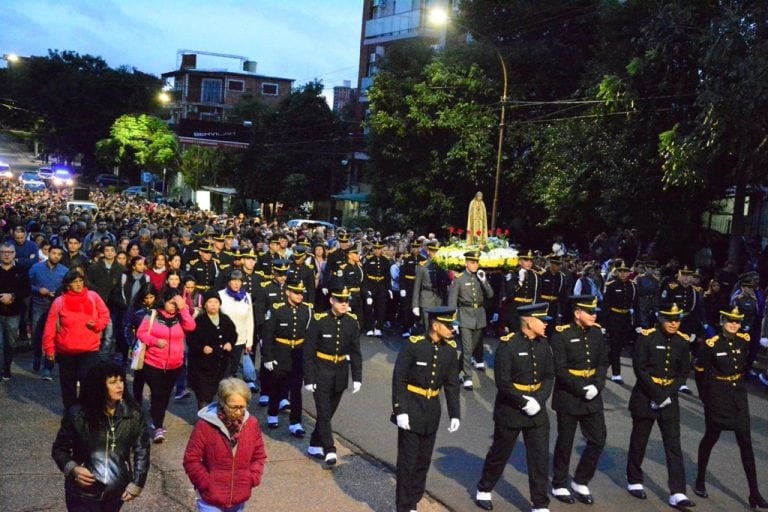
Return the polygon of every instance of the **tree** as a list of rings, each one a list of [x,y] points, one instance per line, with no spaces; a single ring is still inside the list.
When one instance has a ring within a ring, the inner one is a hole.
[[[113,164],[128,172],[143,169],[153,172],[158,172],[167,167],[175,167],[178,159],[178,146],[175,136],[161,119],[152,116],[142,115],[124,115],[115,120],[110,130],[110,138],[99,141],[96,145],[96,152],[101,162]]]

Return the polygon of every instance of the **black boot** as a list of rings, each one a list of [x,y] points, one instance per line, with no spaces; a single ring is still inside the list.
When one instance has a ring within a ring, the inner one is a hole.
[[[749,504],[751,508],[756,509],[768,509],[768,502],[758,493],[756,494],[751,494],[749,497]]]
[[[696,495],[702,498],[708,498],[708,494],[706,488],[704,479],[697,478],[694,485],[693,490]]]

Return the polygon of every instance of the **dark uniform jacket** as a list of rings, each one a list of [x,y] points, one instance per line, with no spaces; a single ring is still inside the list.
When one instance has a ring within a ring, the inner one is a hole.
[[[705,318],[700,290],[693,286],[684,287],[676,281],[670,281],[664,286],[660,288],[660,303],[675,303],[683,311],[685,315],[682,319],[680,329],[686,333],[699,335],[703,334],[703,325]]]
[[[347,251],[340,248],[336,248],[329,251],[327,257],[323,278],[323,283],[329,283],[338,270],[345,264],[347,263]]]
[[[316,384],[318,388],[330,392],[337,392],[342,391],[348,387],[349,374],[351,368],[352,379],[356,382],[362,382],[362,359],[359,340],[360,336],[360,329],[357,317],[349,312],[337,318],[332,312],[314,313],[315,321],[311,323],[306,335],[304,345],[304,384]]]
[[[412,290],[415,282],[416,274],[416,268],[419,263],[418,255],[409,254],[403,259],[399,274],[399,285],[401,290]]]
[[[533,269],[526,270],[524,279],[521,284],[519,277],[519,269],[506,275],[505,282],[505,295],[510,302],[514,302],[518,305],[523,304],[531,304],[537,302],[540,297],[540,276],[538,272]]]
[[[448,410],[449,417],[460,419],[459,390],[458,378],[459,366],[455,342],[451,340],[440,341],[436,344],[424,336],[411,336],[408,342],[401,348],[395,364],[392,383],[392,397],[393,409],[392,420],[396,425],[396,415],[408,413],[411,430],[419,434],[432,434],[438,429],[441,413],[439,395],[432,396],[433,392],[444,392]],[[414,392],[415,388],[427,392],[428,396]]]
[[[629,403],[629,409],[632,415],[640,417],[669,419],[679,416],[678,389],[686,381],[691,369],[689,338],[686,334],[679,332],[669,337],[661,329],[654,328],[641,331],[635,344],[633,359],[633,366],[637,381],[632,391]],[[656,410],[651,409],[651,401],[660,404],[667,398],[671,398],[672,403],[664,408]]]
[[[565,284],[566,280],[565,275],[561,272],[554,273],[550,270],[546,270],[539,275],[539,286],[540,298],[544,301],[548,302],[550,306],[548,314],[554,317],[562,313],[562,306],[566,301],[567,296]]]
[[[722,427],[731,429],[740,428],[749,429],[750,425],[747,392],[744,375],[748,368],[748,359],[750,335],[746,333],[738,333],[734,336],[722,335],[712,337],[700,346],[697,356],[697,367],[702,371],[700,391],[704,405],[707,420],[713,421]]]
[[[436,265],[433,260],[425,260],[417,265],[414,283],[414,287],[412,301],[412,308],[428,308],[441,306],[446,298],[448,280],[447,273]]]
[[[574,323],[556,327],[550,343],[553,354],[556,377],[552,401],[552,410],[573,415],[586,415],[603,409],[602,390],[605,384],[608,365],[608,356],[609,348],[599,326],[595,325],[585,330]],[[584,386],[595,385],[599,392],[597,396],[591,400],[586,400]]]
[[[206,291],[213,287],[219,274],[219,270],[218,266],[213,258],[207,262],[205,262],[199,257],[190,261],[187,268],[187,274],[195,278],[196,282],[196,289]]]
[[[497,392],[494,409],[494,422],[505,427],[515,429],[548,425],[548,416],[546,412],[546,402],[552,391],[554,376],[553,355],[546,338],[528,339],[519,331],[501,338],[495,356],[495,377]],[[521,410],[527,403],[523,395],[537,399],[542,411],[531,417]],[[520,386],[533,386],[527,389],[519,389]]]
[[[313,263],[306,259],[305,261],[298,263],[294,261],[291,262],[288,272],[289,277],[293,276],[302,281],[306,289],[305,296],[308,300],[314,300],[316,290],[315,277],[315,267]]]
[[[330,288],[347,288],[350,293],[349,303],[351,307],[356,308],[362,306],[362,292],[365,281],[365,275],[362,266],[358,264],[346,263],[339,268],[331,278],[330,283]]]
[[[455,276],[449,294],[448,306],[457,309],[457,316],[460,326],[464,328],[479,329],[486,327],[487,323],[486,312],[484,306],[486,299],[493,298],[493,291],[487,278],[484,284],[475,275],[467,270]]]
[[[364,289],[366,293],[374,295],[378,292],[390,289],[390,268],[392,263],[388,258],[381,256],[369,255],[364,258],[362,265],[363,271],[365,275]]]
[[[265,361],[277,361],[278,368],[284,371],[290,371],[292,364],[292,351],[303,348],[306,333],[313,319],[313,314],[310,304],[303,302],[294,307],[288,302],[279,302],[272,305],[271,313],[264,326],[262,353]]]
[[[639,296],[635,283],[630,280],[624,281],[617,279],[606,282],[602,309],[601,320],[610,333],[611,329],[618,326],[629,327],[635,325],[636,321],[634,317],[636,312],[639,308]]]
[[[255,323],[257,328],[263,325],[268,318],[268,313],[271,314],[272,305],[279,302],[286,302],[287,298],[285,290],[285,286],[280,284],[274,280],[262,282],[256,289],[254,305]]]

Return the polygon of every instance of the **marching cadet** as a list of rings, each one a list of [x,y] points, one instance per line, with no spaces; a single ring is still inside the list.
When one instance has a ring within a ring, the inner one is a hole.
[[[276,259],[283,259],[280,255],[280,235],[276,233],[269,237],[268,247],[267,251],[259,254],[257,266],[260,273],[265,277],[271,275],[272,267],[272,261]]]
[[[345,252],[347,259],[346,263],[339,266],[335,273],[330,279],[330,287],[340,289],[346,288],[350,293],[349,303],[350,313],[351,311],[362,327],[364,314],[362,307],[363,307],[362,292],[365,281],[365,277],[362,265],[360,263],[360,255],[357,247],[350,247]]]
[[[411,302],[412,311],[415,316],[422,319],[422,323],[425,333],[428,329],[428,323],[426,315],[422,315],[423,309],[442,306],[447,297],[446,296],[448,281],[448,277],[446,272],[438,267],[434,260],[440,245],[436,240],[427,244],[427,259],[419,263],[416,268],[413,294]]]
[[[193,276],[197,284],[195,286],[196,290],[202,294],[212,289],[219,274],[219,267],[213,259],[211,246],[207,244],[203,244],[198,248],[199,257],[195,259],[190,260],[187,266],[187,274]]]
[[[343,265],[347,263],[347,252],[350,247],[350,239],[349,234],[341,230],[338,234],[337,239],[339,246],[328,251],[326,263],[323,278],[323,283],[331,283],[333,277]],[[327,290],[323,290],[324,295],[328,295]]]
[[[331,309],[327,312],[315,314],[305,337],[304,350],[304,381],[306,390],[313,393],[317,414],[315,427],[311,436],[307,453],[311,456],[324,459],[324,467],[329,468],[335,465],[337,460],[331,425],[332,418],[348,385],[350,370],[353,382],[352,393],[356,393],[361,389],[362,377],[362,359],[359,340],[360,336],[359,324],[354,314],[349,312],[350,293],[348,289],[332,289],[330,299]]]
[[[234,229],[229,229],[224,233],[223,238],[224,243],[221,251],[219,255],[219,259],[222,266],[227,265],[231,268],[236,264],[238,249],[233,245],[236,239],[236,235]]]
[[[362,268],[365,275],[364,292],[367,307],[365,313],[366,335],[381,337],[382,333],[381,329],[386,319],[387,301],[392,292],[390,288],[390,269],[392,262],[386,257],[382,255],[383,245],[380,240],[374,240],[372,244],[372,254],[367,255],[363,261]]]
[[[507,309],[505,313],[505,322],[511,332],[517,332],[520,328],[520,318],[518,314],[518,307],[522,305],[537,303],[540,297],[540,281],[539,274],[534,267],[534,253],[529,249],[526,253],[521,253],[518,257],[518,263],[519,267],[516,273],[511,272],[505,276],[505,282],[504,286],[506,299],[508,303]]]
[[[421,247],[421,243],[417,241],[413,241],[410,246],[410,253],[403,258],[401,266],[399,270],[400,306],[398,316],[403,327],[402,338],[409,338],[415,321],[411,309],[411,301],[414,291],[414,284],[416,276],[416,268],[420,261],[419,250]]]
[[[487,324],[486,313],[484,305],[485,300],[493,298],[493,291],[483,270],[479,270],[480,250],[465,252],[465,271],[456,275],[450,289],[448,306],[458,311],[459,332],[461,337],[463,385],[464,389],[473,390],[472,371],[472,356],[478,344],[482,344],[483,333]],[[483,359],[480,358],[478,363],[484,366]]]
[[[272,305],[279,302],[285,302],[287,298],[285,292],[285,284],[290,261],[282,259],[273,259],[271,271],[272,279],[261,283],[257,289],[256,298],[254,304],[256,331],[263,333],[263,328],[271,313]],[[263,343],[262,345],[262,359],[259,373],[261,392],[259,399],[259,406],[266,407],[269,403],[271,391],[271,373],[266,371],[264,366]],[[285,408],[289,405],[287,400],[282,402],[285,396],[281,396],[281,408]]]
[[[576,469],[570,486],[579,501],[591,505],[594,501],[587,484],[593,477],[606,440],[606,428],[601,391],[605,384],[608,362],[608,347],[599,325],[595,323],[597,311],[597,297],[593,295],[570,296],[573,313],[573,323],[556,327],[550,342],[556,376],[551,407],[556,412],[558,433],[553,456],[552,494],[561,502],[574,504],[574,498],[566,486],[576,427],[580,426],[582,433],[586,439],[586,445]]]
[[[391,421],[398,426],[398,450],[396,472],[396,511],[401,512],[415,511],[423,495],[441,415],[439,396],[441,387],[444,391],[450,420],[449,432],[455,432],[460,427],[460,409],[457,377],[459,370],[455,341],[453,341],[453,325],[456,320],[456,310],[449,307],[438,307],[425,310],[431,324],[427,335],[412,336],[399,352],[393,371],[392,390],[393,411]]]
[[[316,289],[315,278],[315,268],[312,262],[308,258],[308,249],[303,245],[298,244],[294,246],[291,256],[292,261],[288,273],[289,280],[294,276],[303,282],[305,287],[305,296],[314,298]]]
[[[242,289],[250,294],[251,302],[254,306],[254,318],[256,324],[256,303],[257,291],[264,279],[256,270],[256,266],[257,256],[252,246],[247,246],[243,245],[242,251],[238,250],[237,253],[241,259],[242,263],[241,270],[243,278],[242,281]],[[261,327],[259,324],[254,330],[253,346],[257,345],[260,338]],[[255,393],[259,389],[255,382],[246,381],[250,389]],[[255,364],[256,350],[253,350],[245,355],[250,358],[251,362]]]
[[[624,383],[621,373],[621,354],[625,346],[630,344],[635,334],[634,329],[634,314],[639,308],[637,287],[629,278],[630,268],[621,260],[617,260],[613,267],[614,278],[608,281],[605,286],[602,314],[602,319],[610,345],[609,359],[611,367],[611,380],[619,384]]]
[[[760,495],[756,472],[756,466],[750,431],[750,416],[745,376],[749,370],[748,359],[750,340],[750,334],[740,331],[745,315],[735,306],[731,311],[720,311],[721,334],[708,339],[698,350],[697,362],[701,369],[701,377],[697,380],[700,384],[699,390],[704,404],[705,420],[705,432],[698,449],[698,471],[694,489],[695,494],[703,498],[708,497],[705,484],[707,467],[712,449],[719,438],[722,431],[733,430],[740,451],[741,459],[749,487],[749,504],[751,508],[768,509],[768,502]]]
[[[558,255],[550,255],[548,258],[549,267],[539,275],[539,282],[540,300],[549,304],[549,315],[555,320],[547,324],[547,337],[551,337],[554,331],[555,325],[562,323],[564,305],[566,301],[567,292],[565,276],[561,270],[562,260]]]
[[[552,352],[545,336],[546,323],[552,319],[547,314],[548,303],[541,303],[521,306],[516,309],[521,322],[520,330],[500,338],[495,358],[495,377],[497,389],[493,418],[495,423],[493,441],[484,462],[482,476],[477,486],[475,502],[478,507],[489,511],[493,509],[491,493],[502,474],[521,431],[525,443],[530,493],[534,512],[548,512],[549,497],[547,491],[549,447],[549,419],[545,404],[552,391],[554,372]]]
[[[647,498],[643,485],[643,472],[641,467],[654,423],[658,423],[662,438],[666,458],[670,493],[668,502],[672,507],[681,508],[695,506],[685,495],[686,483],[680,437],[680,411],[678,399],[678,388],[686,379],[691,369],[688,335],[678,331],[683,312],[675,303],[660,306],[657,327],[641,331],[635,344],[633,358],[633,366],[636,377],[636,383],[632,391],[628,407],[633,420],[627,463],[627,489],[632,496],[641,499]]]
[[[303,438],[305,433],[301,423],[302,408],[303,408],[301,393],[303,374],[303,345],[306,333],[313,319],[311,304],[302,301],[307,289],[303,282],[296,275],[289,277],[285,287],[287,301],[272,304],[271,314],[265,324],[263,331],[263,342],[262,351],[265,369],[271,373],[271,383],[272,391],[270,395],[267,420],[268,427],[273,429],[278,427],[278,418],[280,397],[288,396],[291,403],[289,431],[294,437]]]

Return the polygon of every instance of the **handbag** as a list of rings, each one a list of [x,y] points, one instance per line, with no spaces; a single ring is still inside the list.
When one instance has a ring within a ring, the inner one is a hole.
[[[147,345],[137,339],[131,355],[131,361],[130,368],[133,370],[143,370],[144,362]],[[156,310],[153,309],[150,316],[148,328],[148,333],[151,329],[156,315]]]

